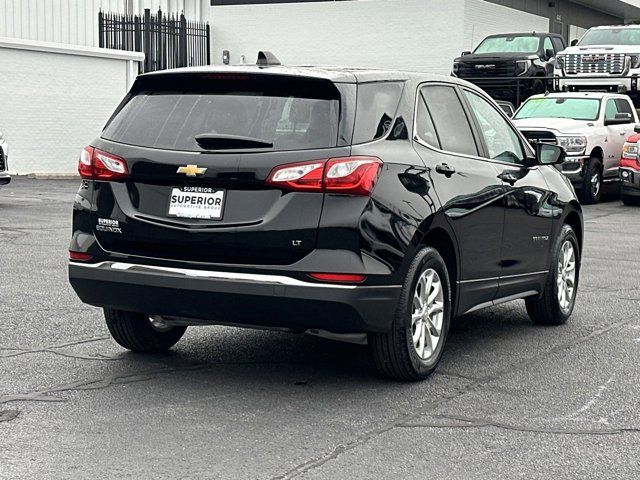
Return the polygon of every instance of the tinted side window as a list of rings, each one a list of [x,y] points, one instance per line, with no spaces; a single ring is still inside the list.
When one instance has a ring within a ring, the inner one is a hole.
[[[617,99],[615,100],[617,107],[617,109],[619,113],[627,113],[633,116],[633,111],[631,106],[629,102],[623,99]]]
[[[353,144],[368,142],[384,136],[391,127],[400,99],[403,87],[403,83],[397,82],[381,82],[377,83],[372,83],[362,84],[358,86],[356,116],[353,138]]]
[[[443,150],[474,156],[478,156],[478,151],[469,122],[462,105],[453,87],[435,85],[423,87],[421,93],[432,117],[436,133]]]
[[[427,108],[422,94],[420,94],[418,100],[418,104],[416,116],[416,134],[423,140],[430,145],[435,147],[441,149],[441,145],[436,132],[432,117]]]
[[[565,46],[563,42],[558,38],[557,37],[553,37],[552,39],[555,49],[556,53],[561,51],[564,50]]]
[[[469,91],[465,90],[464,93],[470,104],[478,123],[486,145],[489,156],[489,158],[505,162],[516,163],[520,163],[524,157],[523,150],[519,138],[512,127],[509,124],[491,104],[478,95]]]

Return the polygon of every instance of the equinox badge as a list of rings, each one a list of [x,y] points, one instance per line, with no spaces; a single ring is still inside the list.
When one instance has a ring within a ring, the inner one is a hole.
[[[199,167],[196,165],[187,165],[185,166],[181,166],[177,169],[177,173],[181,173],[185,174],[190,177],[194,177],[198,175],[202,175],[206,172],[207,168],[203,168]]]

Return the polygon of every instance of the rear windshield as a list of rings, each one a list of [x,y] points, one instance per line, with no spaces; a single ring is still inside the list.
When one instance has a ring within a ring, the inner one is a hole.
[[[514,119],[539,118],[565,118],[577,120],[595,120],[598,118],[600,109],[600,100],[587,98],[570,98],[564,97],[560,98],[548,97],[543,98],[532,98],[526,101],[515,114]]]
[[[479,44],[474,53],[534,53],[538,51],[540,41],[540,37],[526,36],[501,36],[499,37],[488,37]]]
[[[173,75],[142,77],[134,87],[135,95],[114,115],[102,134],[104,139],[132,145],[173,150],[203,151],[195,140],[196,135],[211,134],[248,137],[272,144],[275,151],[337,147],[340,115],[340,93],[332,82],[319,79],[264,75],[224,74],[201,74],[186,76]]]

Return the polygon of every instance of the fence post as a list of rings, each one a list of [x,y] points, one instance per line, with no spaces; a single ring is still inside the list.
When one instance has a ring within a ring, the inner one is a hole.
[[[150,9],[144,9],[144,25],[143,30],[144,34],[143,45],[143,50],[145,54],[144,69],[145,72],[148,72],[152,70],[151,45],[151,18]]]
[[[179,67],[183,67],[187,66],[187,23],[186,18],[182,12],[180,16],[179,35]]]
[[[98,15],[98,33],[99,37],[98,41],[99,45],[100,48],[104,48],[104,41],[103,37],[104,31],[104,24],[103,13],[100,8]]]
[[[208,22],[207,21],[206,28],[206,63],[207,65],[211,65],[211,61],[210,56],[211,52],[210,51],[211,47],[210,42],[211,41],[210,36],[210,26]]]

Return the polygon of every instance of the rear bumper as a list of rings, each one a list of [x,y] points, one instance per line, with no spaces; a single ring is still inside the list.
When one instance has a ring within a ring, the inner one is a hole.
[[[314,328],[340,333],[359,332],[383,332],[389,330],[400,294],[400,286],[370,286],[340,285],[306,282],[287,276],[184,269],[115,262],[104,262],[93,264],[69,262],[70,283],[82,301],[91,305],[145,313],[151,315],[171,316],[194,319],[194,324],[226,324],[246,326],[288,328],[299,330]]]
[[[0,172],[0,185],[5,185],[9,183],[10,183],[11,179],[10,175],[7,173]]]

